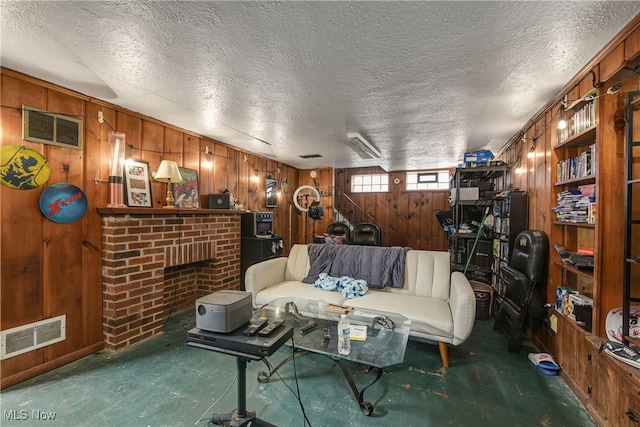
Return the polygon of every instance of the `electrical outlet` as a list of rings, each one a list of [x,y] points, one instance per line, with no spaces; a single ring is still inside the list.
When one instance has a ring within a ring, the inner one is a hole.
[[[103,113],[102,111],[98,111],[98,122],[102,124],[104,122]]]

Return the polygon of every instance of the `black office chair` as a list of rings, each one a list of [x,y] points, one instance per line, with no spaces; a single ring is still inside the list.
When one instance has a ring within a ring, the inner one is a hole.
[[[381,242],[381,232],[380,228],[376,224],[370,223],[360,223],[355,226],[353,232],[353,239],[352,244],[356,245],[371,246],[380,246]]]
[[[350,241],[350,235],[351,231],[348,225],[344,223],[333,223],[328,226],[326,233],[331,236],[342,237],[343,243],[348,244]]]
[[[518,234],[512,244],[512,253],[509,265],[500,266],[500,280],[506,287],[504,298],[497,314],[494,329],[502,332],[508,337],[508,351],[517,353],[520,349],[521,338],[526,329],[527,320],[530,319],[539,321],[545,316],[545,309],[542,297],[548,260],[548,239],[544,232],[536,230],[525,230]]]

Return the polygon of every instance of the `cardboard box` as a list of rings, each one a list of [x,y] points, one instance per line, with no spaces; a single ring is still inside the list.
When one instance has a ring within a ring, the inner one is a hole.
[[[494,157],[493,153],[489,150],[476,150],[478,151],[469,152],[464,154],[464,163],[465,167],[480,167],[489,166],[491,161]]]
[[[569,295],[574,294],[578,294],[578,291],[570,287],[557,287],[556,291],[556,295],[555,308],[558,312],[564,315],[568,315],[569,299]]]
[[[577,294],[570,294],[568,298],[568,309],[567,307],[568,316],[574,320],[587,331],[591,332],[592,326],[592,316],[593,300],[587,296],[576,293]]]
[[[569,303],[574,305],[593,306],[593,299],[587,296],[577,293],[573,294],[569,294]]]

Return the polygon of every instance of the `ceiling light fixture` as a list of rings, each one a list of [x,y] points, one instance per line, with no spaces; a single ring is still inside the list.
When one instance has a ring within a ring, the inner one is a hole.
[[[371,158],[381,158],[382,156],[381,152],[358,133],[349,133],[347,136],[349,140],[352,147],[360,157],[364,159]]]

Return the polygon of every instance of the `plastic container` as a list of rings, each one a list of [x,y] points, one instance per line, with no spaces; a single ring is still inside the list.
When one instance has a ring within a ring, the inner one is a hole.
[[[474,292],[476,299],[476,320],[489,320],[491,316],[492,310],[493,290],[491,286],[487,284],[477,281],[471,280],[470,284]]]
[[[338,350],[339,354],[344,355],[350,355],[350,324],[345,314],[341,314],[341,317],[338,323],[337,331],[338,335]]]

